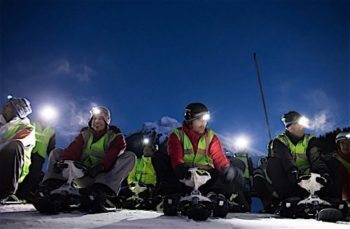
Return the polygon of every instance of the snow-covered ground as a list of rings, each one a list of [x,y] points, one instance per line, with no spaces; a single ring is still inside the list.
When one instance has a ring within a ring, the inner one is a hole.
[[[159,228],[179,228],[183,229],[194,228],[206,229],[219,228],[255,228],[259,229],[284,228],[315,228],[319,229],[342,228],[350,228],[350,222],[345,222],[331,223],[321,222],[311,219],[280,219],[276,218],[272,215],[263,214],[231,213],[224,219],[210,219],[204,222],[198,222],[181,217],[167,217],[158,212],[130,210],[122,210],[110,213],[92,214],[84,214],[77,211],[70,213],[63,213],[56,215],[43,215],[37,212],[32,205],[27,204],[25,205],[10,205],[0,206],[0,228],[50,228],[48,229],[61,228],[69,229],[76,228],[150,228],[154,229]]]

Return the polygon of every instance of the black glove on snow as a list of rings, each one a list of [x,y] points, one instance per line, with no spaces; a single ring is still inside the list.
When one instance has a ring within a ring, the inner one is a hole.
[[[86,174],[91,177],[94,178],[100,173],[104,171],[104,168],[102,164],[98,164],[94,166],[88,169],[87,168]]]
[[[244,181],[244,179],[242,171],[234,167],[230,166],[224,169],[222,173],[224,178],[225,182],[230,184],[234,184],[240,187],[243,187]]]

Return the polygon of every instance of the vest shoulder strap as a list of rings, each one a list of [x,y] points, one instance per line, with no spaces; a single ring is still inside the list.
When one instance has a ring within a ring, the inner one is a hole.
[[[91,135],[91,133],[88,129],[84,129],[86,130],[81,131],[81,134],[83,138],[84,142],[84,148],[86,146]]]

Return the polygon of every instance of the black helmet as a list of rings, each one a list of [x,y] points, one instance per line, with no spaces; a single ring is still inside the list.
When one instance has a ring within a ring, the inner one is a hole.
[[[209,111],[207,107],[204,104],[200,103],[192,103],[188,105],[185,108],[184,119],[189,122],[197,119],[202,118],[206,120],[209,120],[210,116],[209,115]]]
[[[291,125],[298,122],[301,117],[302,117],[301,114],[295,111],[289,111],[289,112],[284,114],[281,119],[281,120],[287,129],[290,125]]]

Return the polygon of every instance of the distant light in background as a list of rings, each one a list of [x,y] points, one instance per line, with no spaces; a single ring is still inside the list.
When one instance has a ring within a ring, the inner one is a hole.
[[[43,106],[40,110],[40,114],[39,112],[40,118],[41,118],[46,121],[53,121],[57,119],[58,115],[58,111],[53,106],[49,105],[47,105]]]
[[[12,95],[8,95],[7,98],[9,100],[14,97]]]
[[[250,140],[245,136],[240,136],[236,138],[234,142],[235,147],[239,150],[243,150],[247,149],[250,143]]]

